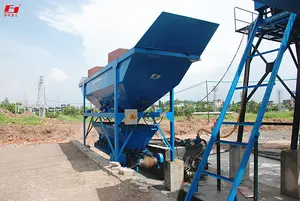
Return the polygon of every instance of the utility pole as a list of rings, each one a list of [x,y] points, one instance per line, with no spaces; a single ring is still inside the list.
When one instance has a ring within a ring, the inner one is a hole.
[[[213,86],[214,98],[214,112],[218,111],[217,110],[217,102],[216,97],[218,89],[216,86]]]
[[[27,107],[28,103],[27,98],[27,89],[25,89],[24,96],[24,111],[27,111]]]
[[[59,96],[57,96],[57,103],[56,101],[54,111],[56,114],[56,110],[59,104]]]
[[[210,122],[210,116],[209,105],[208,92],[208,83],[206,79],[206,92],[207,106],[208,120],[208,125]]]
[[[281,90],[277,90],[278,98],[278,111],[281,111]]]

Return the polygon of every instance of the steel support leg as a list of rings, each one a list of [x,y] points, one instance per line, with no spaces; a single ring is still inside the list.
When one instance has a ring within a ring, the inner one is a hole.
[[[85,115],[86,111],[86,85],[87,84],[83,83],[83,112]],[[87,118],[84,114],[83,116],[83,144],[86,145],[86,118]]]
[[[171,161],[174,161],[175,157],[175,152],[174,154],[175,148],[175,129],[174,122],[170,121],[170,139],[171,151],[170,149],[171,153]],[[172,113],[174,118],[174,92],[173,88],[170,92],[170,113]]]
[[[220,143],[217,143],[216,147],[217,149],[217,174],[220,175],[221,175],[221,154]],[[217,182],[217,190],[220,191],[221,191],[221,181],[218,177]],[[219,131],[217,138],[217,140],[220,140],[220,133]]]
[[[253,56],[257,51],[258,53],[258,48],[263,38],[263,35],[262,35],[257,42],[255,46],[253,45],[252,44],[253,50],[253,52],[249,51],[249,57],[252,57],[248,59],[245,66],[244,77],[243,86],[248,86],[249,84],[250,68],[253,57],[250,56]],[[249,100],[247,97],[248,95],[248,90],[246,87],[244,90],[243,88],[241,103],[241,110],[239,116],[239,122],[243,122],[245,121],[245,117],[247,104]],[[243,137],[244,127],[245,126],[241,125],[238,127],[238,131],[237,142],[242,142]],[[262,59],[264,60],[263,56],[261,54]],[[257,90],[253,89],[254,92]],[[249,37],[248,35],[248,39],[249,41]],[[259,86],[261,84],[260,82]],[[264,77],[263,80],[265,79]],[[250,31],[249,32],[250,34]]]
[[[254,153],[254,195],[253,199],[254,201],[258,201],[258,138],[255,138]]]
[[[239,122],[244,122],[245,120],[245,116],[247,103],[247,99],[248,89],[246,88],[244,88],[242,92],[241,106],[241,110],[239,116]],[[251,62],[250,58],[248,58],[246,63],[244,73],[244,78],[243,85],[244,87],[249,85],[250,67]],[[237,142],[242,142],[243,136],[244,127],[245,126],[241,125],[238,127],[238,131]],[[251,48],[250,50],[247,56],[251,56]],[[249,41],[249,37],[248,35],[248,39]]]
[[[119,134],[118,136],[119,130],[119,124],[120,122],[118,112],[118,76],[119,78],[118,73],[117,65],[114,69],[114,76],[115,74],[114,81],[114,161],[119,161]]]
[[[300,46],[299,42],[297,43],[295,43],[297,55],[298,61],[297,75],[296,90],[295,104],[294,109],[293,126],[292,131],[291,146],[291,150],[297,150],[297,147],[299,135],[299,131],[300,115],[300,67],[299,63],[300,59]],[[299,142],[299,148],[300,146],[300,140]]]

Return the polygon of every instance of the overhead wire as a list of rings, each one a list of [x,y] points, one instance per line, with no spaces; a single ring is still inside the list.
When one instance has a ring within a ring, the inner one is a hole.
[[[229,65],[219,81],[217,83],[212,89],[209,93],[207,93],[205,97],[202,98],[199,102],[199,103],[206,99],[218,86],[222,81],[230,69],[240,49],[242,45],[244,39],[245,33],[245,31],[241,39],[237,49]],[[236,131],[237,127],[237,125],[235,125],[233,129],[227,134],[223,135],[220,135],[220,138],[226,138],[230,136]],[[200,132],[203,131],[207,133],[207,134],[211,134],[211,131],[208,130],[204,128],[200,128],[197,132],[198,135],[200,135]],[[240,119],[240,116],[239,116],[237,121],[241,120]]]

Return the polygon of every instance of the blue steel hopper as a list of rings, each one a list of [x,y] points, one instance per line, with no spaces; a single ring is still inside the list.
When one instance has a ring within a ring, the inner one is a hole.
[[[134,155],[137,161],[140,161],[147,156],[154,158],[153,160],[160,161],[164,160],[159,156],[154,157],[145,147],[153,136],[158,130],[172,154],[171,159],[174,160],[174,103],[173,88],[178,85],[193,62],[200,60],[200,56],[204,50],[217,28],[218,24],[164,12],[163,11],[135,46],[127,52],[110,63],[101,70],[80,84],[84,97],[84,106],[86,98],[101,112],[95,113],[84,112],[84,143],[86,143],[86,138],[92,126],[95,127],[99,134],[99,139],[94,145],[111,156],[111,160],[118,161],[124,165],[128,164],[128,158]],[[160,112],[149,113],[144,111],[170,91],[170,110],[166,115],[170,122],[170,142],[166,138],[154,118],[161,116]],[[126,110],[136,110],[136,125],[127,125],[123,120],[126,116]],[[138,123],[141,118],[151,118],[153,123],[151,125]],[[87,116],[92,116],[90,125],[86,132],[85,123]],[[113,118],[114,122],[105,122],[103,118]]]

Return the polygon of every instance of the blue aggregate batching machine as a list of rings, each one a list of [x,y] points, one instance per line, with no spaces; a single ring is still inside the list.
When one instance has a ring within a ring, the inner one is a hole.
[[[94,146],[110,155],[110,160],[120,162],[123,166],[139,168],[139,166],[150,167],[159,167],[165,160],[164,155],[160,153],[152,153],[147,147],[149,142],[156,132],[160,135],[165,145],[170,151],[170,160],[173,161],[175,156],[174,151],[175,138],[174,131],[174,94],[173,90],[181,81],[193,62],[199,61],[201,55],[211,39],[219,24],[164,12],[163,11],[133,48],[110,63],[92,76],[82,81],[79,86],[82,88],[84,107],[84,144],[86,144],[86,138],[93,126],[99,134],[99,138]],[[170,123],[170,139],[166,138],[157,120],[162,115],[160,111],[152,112],[146,112],[147,109],[167,93],[170,93],[170,110],[165,114]],[[96,107],[100,111],[94,112],[86,110],[86,99]],[[86,121],[89,116],[90,123],[86,129]]]

